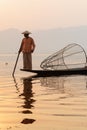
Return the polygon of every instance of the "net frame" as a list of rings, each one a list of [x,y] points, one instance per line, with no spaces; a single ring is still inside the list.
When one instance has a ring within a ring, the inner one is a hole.
[[[71,43],[73,44],[68,44],[67,46],[55,53],[54,53],[46,58],[46,59],[41,62],[40,67],[45,70],[56,70],[65,69],[78,68],[85,67],[87,63],[86,53],[82,46],[76,43]],[[65,59],[70,58],[74,56],[79,56],[79,55],[83,56],[84,60],[84,62],[80,62],[72,63],[73,64],[66,63]],[[69,53],[69,54],[66,52],[71,51],[69,50],[73,51]],[[73,48],[74,49],[76,49],[75,53],[74,51]]]

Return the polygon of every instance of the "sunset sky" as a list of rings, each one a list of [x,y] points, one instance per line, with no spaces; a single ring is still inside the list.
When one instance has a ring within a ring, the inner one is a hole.
[[[22,30],[28,29],[29,30],[39,30],[56,28],[71,27],[76,26],[87,25],[87,0],[0,0],[0,30],[2,30],[10,28],[16,28]]]

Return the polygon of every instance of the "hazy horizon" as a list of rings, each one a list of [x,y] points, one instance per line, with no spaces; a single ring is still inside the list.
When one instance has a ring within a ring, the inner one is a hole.
[[[86,37],[87,31],[87,26],[79,26],[79,27],[57,28],[44,30],[32,31],[32,34],[29,36],[33,37],[36,45],[35,54],[46,53],[52,54],[53,53],[60,50],[61,49],[69,44],[74,43],[76,43],[80,45],[87,51],[87,35]],[[0,53],[17,53],[21,43],[21,41],[23,37],[24,36],[20,33],[22,32],[21,30],[9,28],[9,29],[1,31],[0,32]]]

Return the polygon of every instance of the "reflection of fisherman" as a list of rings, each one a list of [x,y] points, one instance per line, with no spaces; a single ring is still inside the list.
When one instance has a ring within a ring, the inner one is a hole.
[[[33,107],[32,103],[36,100],[32,99],[33,96],[32,87],[31,79],[23,79],[24,89],[23,88],[23,93],[20,95],[24,96],[25,101],[24,104],[26,104],[22,107],[27,108],[29,109]]]
[[[23,54],[23,68],[26,69],[30,69],[31,71],[32,67],[32,55],[30,55],[34,52],[35,48],[35,44],[33,38],[28,35],[32,33],[28,31],[24,31],[26,32],[21,33],[24,34],[24,37],[21,44],[19,51],[19,53],[22,52]]]
[[[32,112],[28,109],[31,109],[33,107],[32,103],[36,101],[33,99],[32,100],[33,95],[32,88],[32,84],[31,80],[33,79],[23,79],[23,83],[24,87],[23,92],[20,96],[24,96],[24,105],[21,106],[27,110],[22,111],[22,113],[27,114],[32,114]],[[26,124],[30,124],[34,122],[36,120],[32,119],[24,118],[26,119],[22,119],[24,120],[20,123]]]

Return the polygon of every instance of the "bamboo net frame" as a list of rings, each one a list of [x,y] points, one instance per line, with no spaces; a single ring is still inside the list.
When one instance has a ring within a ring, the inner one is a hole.
[[[87,63],[86,58],[87,60],[86,55],[86,53],[84,49],[79,44],[73,43],[71,44],[70,44],[65,47],[59,51],[51,55],[41,62],[41,63],[40,67],[45,70],[58,70],[67,69],[80,68],[85,67]]]

